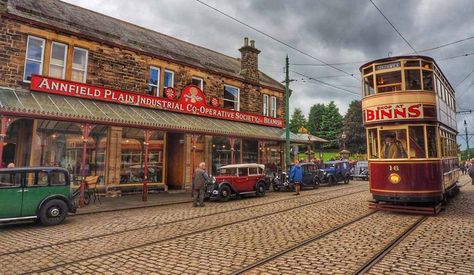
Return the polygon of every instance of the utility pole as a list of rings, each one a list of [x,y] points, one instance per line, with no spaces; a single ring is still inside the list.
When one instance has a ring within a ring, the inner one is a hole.
[[[285,144],[285,152],[286,164],[286,168],[290,167],[291,162],[290,153],[290,132],[289,123],[290,119],[289,110],[289,85],[290,81],[289,74],[289,58],[287,54],[286,58],[285,73],[286,74],[285,79],[285,135],[286,133],[285,139],[286,143]]]
[[[466,120],[464,120],[465,132],[466,139],[467,151],[467,159],[469,160],[471,159],[470,155],[469,140],[468,132],[467,128],[467,124]]]

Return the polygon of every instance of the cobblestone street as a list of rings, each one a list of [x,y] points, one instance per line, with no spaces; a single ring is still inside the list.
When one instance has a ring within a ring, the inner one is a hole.
[[[371,211],[366,202],[371,199],[366,181],[353,181],[349,184],[304,191],[301,196],[294,196],[290,193],[270,193],[262,198],[249,198],[222,203],[210,202],[203,208],[192,208],[190,203],[81,215],[69,218],[64,225],[45,227],[34,224],[4,225],[0,227],[0,261],[3,274],[43,273],[56,274],[117,274],[147,273],[162,274],[229,274],[233,273],[268,274],[350,274],[355,272],[408,229],[421,220],[421,216]],[[369,274],[472,274],[474,269],[472,252],[474,248],[474,186],[465,184],[458,196],[449,203],[445,211],[424,220],[386,255],[371,268]],[[467,183],[467,178],[462,178],[462,183]]]

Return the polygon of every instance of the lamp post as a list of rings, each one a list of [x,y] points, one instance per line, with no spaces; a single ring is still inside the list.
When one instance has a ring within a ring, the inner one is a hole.
[[[346,150],[346,145],[345,141],[347,136],[346,135],[344,131],[343,130],[341,137],[341,138],[343,142],[343,150]]]
[[[465,119],[464,121],[465,132],[466,138],[467,154],[467,159],[470,160],[470,155],[469,140],[468,132],[467,127],[467,123]]]
[[[287,54],[286,58],[285,67],[285,147],[286,165],[287,169],[289,167],[291,163],[290,154],[290,135],[289,122],[290,118],[289,111],[289,92],[290,94],[289,87],[290,80],[289,75],[289,58]]]

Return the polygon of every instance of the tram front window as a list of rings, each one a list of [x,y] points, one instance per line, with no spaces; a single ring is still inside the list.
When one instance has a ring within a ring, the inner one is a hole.
[[[423,70],[423,84],[424,90],[431,91],[433,91],[433,75],[432,71]]]
[[[406,140],[407,135],[406,134],[406,130],[391,130],[389,131],[385,130],[379,131],[383,141],[381,151],[381,158],[386,159],[402,159],[407,158],[406,147]]]
[[[402,84],[401,75],[401,71],[396,71],[392,72],[385,73],[379,74],[378,73],[376,77],[377,83],[377,92],[380,93],[388,92],[401,91],[401,82]]]
[[[434,126],[427,126],[427,133],[428,157],[431,158],[437,158],[438,156],[437,137],[437,128]]]
[[[375,93],[374,87],[373,76],[374,75],[371,75],[364,78],[365,96],[372,95]]]
[[[419,68],[418,70],[405,70],[405,76],[406,90],[421,90],[420,72]]]
[[[426,157],[425,150],[425,146],[424,127],[422,126],[411,126],[409,127],[410,149],[410,158],[424,158]]]

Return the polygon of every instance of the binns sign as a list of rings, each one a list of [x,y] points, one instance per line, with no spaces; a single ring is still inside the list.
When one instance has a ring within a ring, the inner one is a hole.
[[[97,100],[121,104],[132,105],[169,111],[197,115],[215,118],[263,125],[284,128],[284,121],[283,119],[245,113],[227,109],[218,108],[207,104],[205,95],[196,85],[187,85],[182,91],[181,96],[177,99],[162,98],[143,94],[128,92],[89,85],[81,83],[66,81],[65,80],[33,75],[31,81],[31,90],[41,92],[78,97],[86,99]],[[166,93],[172,94],[171,90]]]
[[[424,118],[423,111],[423,105],[419,103],[414,104],[400,104],[382,105],[373,107],[369,107],[364,109],[364,122],[367,123],[386,121],[398,120],[415,119],[419,119]]]

